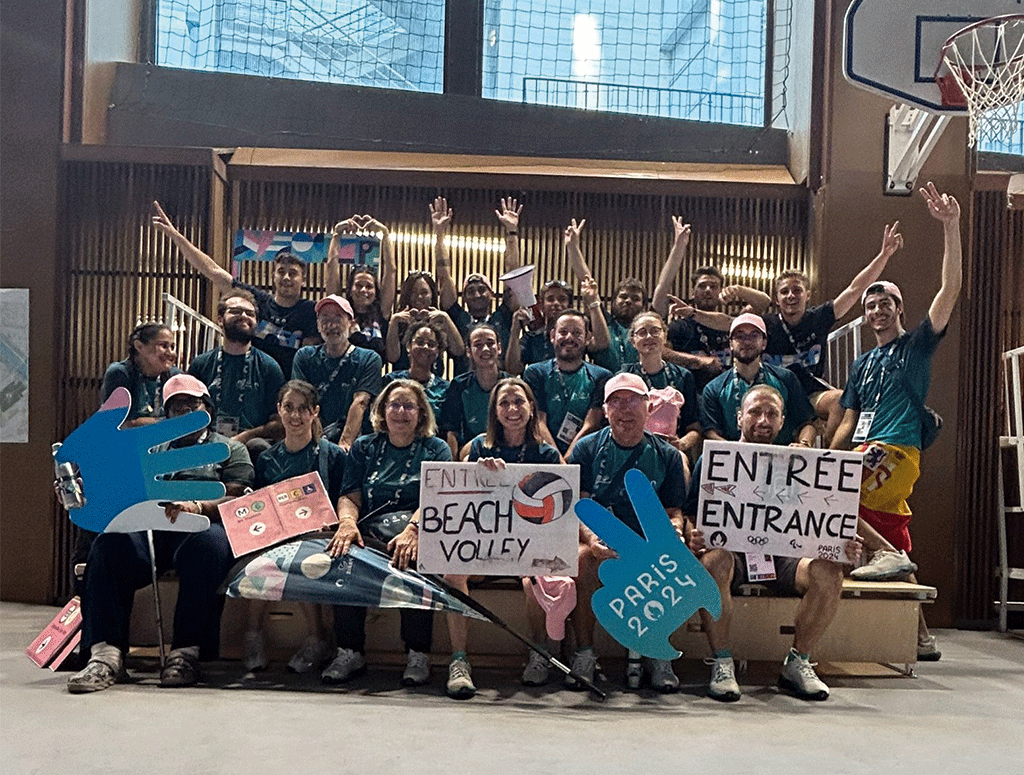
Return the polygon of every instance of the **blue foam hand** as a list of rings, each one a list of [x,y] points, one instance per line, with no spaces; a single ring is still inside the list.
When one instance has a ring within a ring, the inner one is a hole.
[[[625,473],[626,490],[640,522],[645,537],[639,536],[606,509],[590,499],[581,499],[575,507],[578,518],[603,541],[618,553],[618,558],[606,559],[599,567],[599,577],[603,586],[594,593],[591,603],[594,613],[606,631],[622,645],[653,659],[674,659],[681,655],[670,643],[669,637],[701,607],[717,619],[721,614],[721,598],[715,581],[679,537],[650,482],[642,472],[633,469]]]
[[[126,388],[118,388],[95,414],[73,432],[57,451],[55,458],[58,463],[73,462],[79,467],[85,501],[83,508],[69,510],[70,519],[79,527],[96,532],[132,532],[150,529],[164,530],[171,529],[183,530],[205,529],[209,523],[194,522],[171,526],[157,502],[167,501],[211,500],[223,497],[225,489],[221,482],[164,480],[156,477],[220,462],[229,456],[230,451],[224,443],[200,444],[178,449],[151,451],[154,447],[200,430],[209,424],[210,418],[206,412],[199,411],[147,425],[121,430],[119,426],[130,410],[130,396]],[[130,511],[131,519],[116,520],[118,516]],[[152,504],[151,508],[137,509],[138,504]]]

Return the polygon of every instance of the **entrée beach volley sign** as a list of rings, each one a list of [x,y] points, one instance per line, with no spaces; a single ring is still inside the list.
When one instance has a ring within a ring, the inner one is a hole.
[[[556,575],[575,576],[577,572],[578,520],[572,508],[579,497],[579,466],[509,464],[503,471],[491,471],[476,463],[445,463],[423,462],[421,471],[418,568],[421,572],[479,575]]]
[[[862,453],[706,440],[703,453],[697,525],[703,532],[707,546],[738,552],[819,558],[844,562],[846,543],[856,536],[862,469]]]

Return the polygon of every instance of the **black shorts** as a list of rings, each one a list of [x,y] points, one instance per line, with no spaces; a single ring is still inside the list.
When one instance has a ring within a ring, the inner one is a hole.
[[[776,579],[772,581],[764,581],[754,582],[767,588],[773,596],[786,597],[802,597],[796,586],[796,574],[801,558],[778,556],[772,556],[775,564]],[[745,557],[743,553],[734,552],[734,574],[730,588],[733,595],[738,594],[740,587],[745,584],[750,583],[747,578],[747,567]]]

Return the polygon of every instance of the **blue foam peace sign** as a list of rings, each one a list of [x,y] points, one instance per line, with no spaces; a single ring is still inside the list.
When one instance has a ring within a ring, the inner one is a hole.
[[[581,499],[576,505],[576,514],[587,527],[618,553],[618,558],[605,560],[599,567],[599,577],[603,586],[594,593],[591,603],[594,613],[605,629],[621,645],[654,659],[674,659],[681,655],[669,642],[670,635],[699,609],[704,607],[716,620],[721,614],[721,598],[715,581],[679,537],[650,482],[642,472],[633,469],[625,473],[626,489],[645,536],[638,535],[602,506],[590,499]]]
[[[74,462],[79,468],[86,505],[69,511],[70,519],[78,526],[96,532],[130,532],[149,529],[190,529],[184,524],[173,528],[155,503],[162,501],[212,500],[223,497],[225,490],[222,483],[214,481],[185,481],[162,479],[158,477],[219,462],[227,458],[231,452],[224,443],[199,444],[177,449],[153,451],[154,447],[205,428],[211,422],[208,413],[199,411],[148,425],[120,430],[119,426],[130,410],[130,396],[126,388],[118,388],[96,413],[74,431],[56,452],[57,463]],[[143,512],[132,510],[132,519],[115,522],[116,518],[138,504],[150,502],[154,507]]]

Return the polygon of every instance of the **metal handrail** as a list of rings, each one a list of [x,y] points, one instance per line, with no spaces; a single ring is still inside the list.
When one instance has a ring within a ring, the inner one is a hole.
[[[179,363],[188,365],[197,354],[214,349],[223,331],[219,325],[167,292],[163,292],[162,297],[165,309],[164,321],[174,336]]]
[[[827,378],[830,385],[843,388],[848,380],[850,368],[854,360],[862,354],[862,343],[861,328],[866,319],[862,316],[828,333],[827,344]]]

